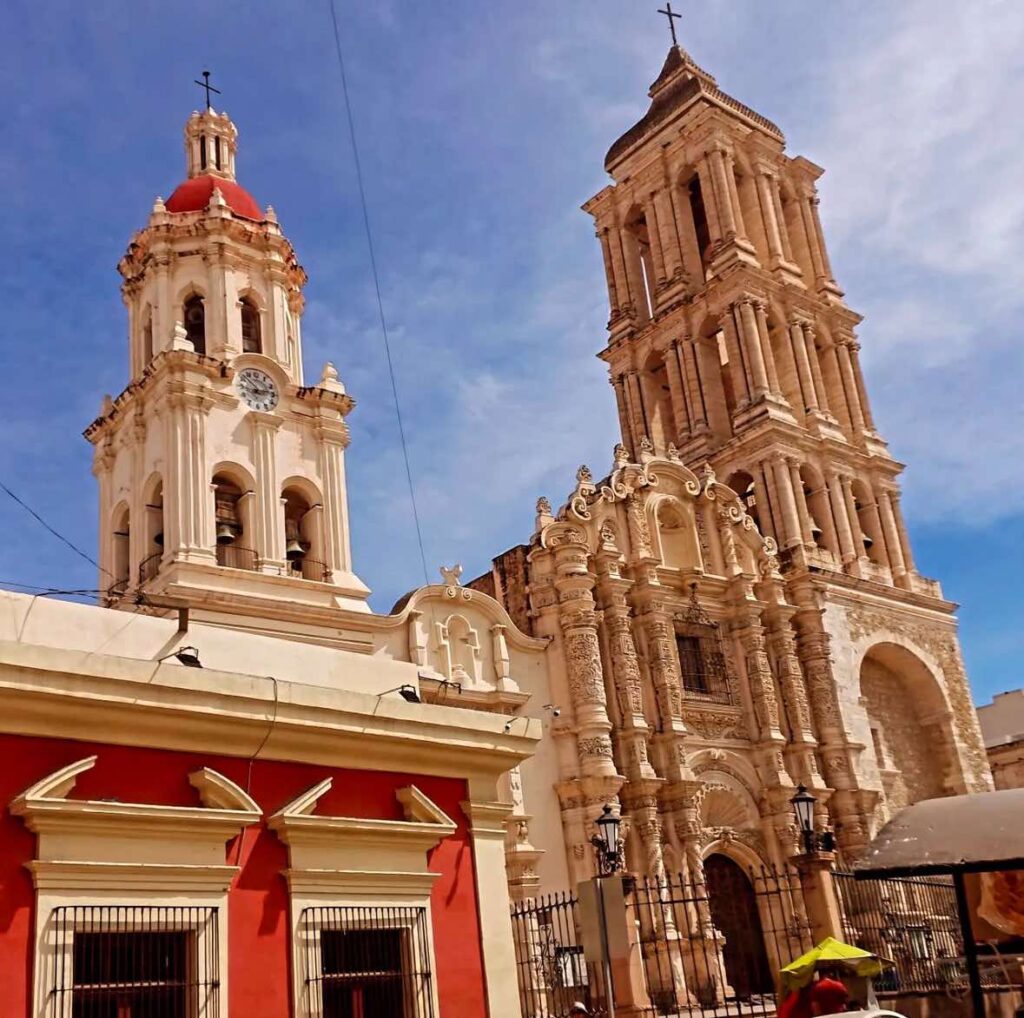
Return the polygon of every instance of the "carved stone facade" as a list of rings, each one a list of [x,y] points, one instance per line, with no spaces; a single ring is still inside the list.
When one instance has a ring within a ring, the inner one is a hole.
[[[592,872],[591,823],[605,801],[617,800],[630,822],[627,852],[630,868],[655,875],[668,861],[694,872],[709,851],[724,851],[743,863],[781,862],[797,850],[789,799],[800,782],[813,789],[846,857],[854,857],[893,811],[918,798],[990,788],[991,780],[957,640],[955,618],[937,583],[918,574],[899,507],[898,464],[875,428],[859,363],[855,327],[861,322],[834,280],[818,215],[815,181],[823,171],[805,158],[789,156],[779,127],[720,91],[714,78],[675,45],[650,91],[651,109],[609,149],[605,166],[613,181],[583,206],[593,218],[604,261],[610,305],[607,346],[599,353],[608,366],[622,434],[609,475],[598,481],[582,466],[574,489],[557,512],[542,498],[531,542],[505,554],[478,584],[526,616],[522,628],[551,640],[551,702],[560,705],[561,719],[551,726],[563,820],[560,831],[531,830],[534,844],[551,850],[562,839],[573,879]],[[688,625],[703,620],[708,639]]]

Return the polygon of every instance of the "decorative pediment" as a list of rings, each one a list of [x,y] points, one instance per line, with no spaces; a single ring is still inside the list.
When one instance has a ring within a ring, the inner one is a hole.
[[[166,890],[201,887],[226,888],[237,868],[225,864],[225,844],[261,817],[261,809],[244,790],[223,775],[207,767],[192,773],[188,779],[197,790],[201,805],[195,807],[69,798],[78,777],[96,764],[96,755],[67,765],[36,782],[10,803],[10,813],[21,817],[28,828],[38,835],[37,859],[30,865],[38,886],[50,888],[87,887],[95,890],[141,888]]]
[[[289,869],[286,874],[293,892],[315,893],[340,893],[359,896],[400,891],[406,894],[427,893],[437,875],[427,870],[427,853],[457,829],[455,822],[414,785],[400,789],[395,793],[406,817],[402,821],[319,815],[315,811],[319,802],[332,786],[332,778],[327,778],[307,790],[269,818],[268,825],[289,848]]]

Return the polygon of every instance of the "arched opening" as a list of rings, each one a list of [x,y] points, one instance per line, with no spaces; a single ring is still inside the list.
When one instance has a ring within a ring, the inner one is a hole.
[[[810,518],[811,537],[817,547],[838,556],[839,552],[832,516],[828,492],[823,478],[809,465],[800,466],[800,477],[803,488],[804,499]]]
[[[157,476],[150,480],[145,500],[145,546],[139,568],[139,583],[143,583],[158,572],[164,549],[165,540],[164,531],[163,479]]]
[[[871,561],[884,566],[888,564],[877,504],[869,487],[862,480],[854,480],[852,490],[857,517],[862,537],[864,550]]]
[[[142,365],[144,369],[152,360],[154,355],[152,309],[147,305],[143,313],[142,332]]]
[[[749,877],[737,863],[724,854],[714,853],[704,860],[705,880],[712,922],[725,939],[722,954],[727,979],[737,998],[744,999],[775,992],[755,890]]]
[[[697,540],[696,525],[691,515],[680,505],[666,500],[659,504],[656,515],[658,534],[660,539],[662,563],[665,567],[682,570],[699,568],[700,564]]]
[[[662,357],[653,353],[645,365],[643,380],[646,410],[648,418],[649,437],[657,450],[662,451],[677,438],[674,427],[671,396],[666,365]]]
[[[289,566],[290,575],[312,580],[325,582],[330,579],[321,540],[321,506],[311,500],[308,494],[295,485],[285,486],[282,495],[285,529],[285,553]]]
[[[450,618],[446,624],[450,665],[450,680],[468,688],[472,688],[477,685],[478,660],[477,655],[479,648],[475,632],[466,619],[458,614]]]
[[[657,284],[649,232],[645,214],[639,207],[634,207],[628,216],[625,225],[627,272],[635,308],[643,319],[653,317],[654,311],[654,296]]]
[[[747,514],[753,519],[759,530],[763,533],[762,521],[760,512],[758,495],[753,477],[747,472],[741,470],[732,474],[726,483],[739,497]]]
[[[222,566],[253,571],[258,568],[258,551],[251,544],[247,491],[237,478],[229,472],[219,471],[214,475],[212,483],[214,502],[215,536],[216,542],[215,550],[217,563]]]
[[[262,353],[261,317],[260,312],[254,301],[249,297],[242,297],[239,303],[240,307],[241,332],[242,338],[242,349],[244,353]]]
[[[130,514],[127,505],[121,505],[115,509],[112,520],[111,571],[113,578],[107,592],[109,597],[115,598],[124,594],[128,588],[130,576]]]
[[[696,244],[705,281],[709,276],[712,258],[710,229],[699,176],[696,172],[687,183],[684,188],[692,218]]]
[[[193,294],[186,299],[183,305],[183,323],[187,337],[197,353],[205,354],[206,350],[205,317],[205,307],[203,298],[197,294]]]
[[[705,322],[694,345],[696,354],[709,426],[716,440],[720,442],[727,441],[733,435],[732,418],[737,406],[737,401],[728,347],[723,330],[717,318],[708,317]]]
[[[950,713],[935,678],[926,664],[906,648],[889,642],[870,647],[862,660],[860,670],[860,695],[867,715],[884,796],[879,819],[883,821],[902,808],[915,802],[948,794],[957,790],[953,785],[955,761],[951,748],[952,740]]]

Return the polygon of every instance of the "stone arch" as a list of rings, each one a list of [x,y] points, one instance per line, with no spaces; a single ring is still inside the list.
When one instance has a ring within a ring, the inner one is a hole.
[[[123,594],[129,585],[131,568],[130,543],[131,522],[129,504],[125,501],[120,501],[113,507],[110,516],[111,554],[111,584],[108,592],[113,596]]]
[[[327,583],[330,573],[324,538],[322,497],[317,486],[307,479],[300,477],[290,477],[281,484],[281,510],[283,515],[285,540],[285,555],[291,575]]]
[[[454,683],[458,683],[468,689],[478,688],[482,685],[481,674],[481,647],[477,632],[466,617],[460,614],[453,614],[447,618],[443,626],[442,636],[446,649],[448,678]]]
[[[639,319],[646,320],[652,317],[657,281],[652,252],[650,233],[645,210],[640,204],[633,204],[623,218],[622,237],[626,271],[633,306]]]
[[[242,352],[260,354],[264,352],[263,329],[264,308],[257,291],[247,288],[239,293],[237,303]]]
[[[162,475],[158,472],[153,472],[143,486],[143,495],[144,525],[139,581],[143,582],[155,575],[165,547],[164,492]]]
[[[214,502],[215,545],[218,564],[235,568],[254,570],[258,567],[258,558],[264,549],[256,548],[256,532],[254,515],[255,481],[247,469],[234,462],[222,462],[215,465],[211,473],[211,496]]]
[[[936,672],[916,651],[896,642],[877,642],[865,650],[858,667],[859,691],[870,729],[872,747],[884,793],[879,820],[889,819],[896,810],[917,801],[949,794],[961,785],[949,706]]]
[[[693,505],[673,496],[660,494],[649,498],[647,508],[651,514],[652,530],[655,536],[656,550],[664,567],[684,570],[702,570],[702,564]]]
[[[737,388],[721,319],[718,315],[708,313],[694,332],[695,350],[704,397],[709,426],[717,440],[723,442],[731,438],[733,433],[732,418],[742,394]],[[726,310],[722,316],[730,313]]]
[[[811,521],[811,536],[817,547],[838,557],[840,553],[829,494],[824,477],[816,467],[809,463],[804,463],[798,468],[803,490],[804,499]]]
[[[693,164],[686,166],[677,177],[679,221],[681,237],[687,268],[695,278],[705,281],[710,277],[712,230],[707,208],[708,198],[704,195],[699,173]]]
[[[665,362],[664,353],[652,352],[646,361],[641,376],[644,392],[649,436],[656,450],[662,451],[677,440],[667,366]]]

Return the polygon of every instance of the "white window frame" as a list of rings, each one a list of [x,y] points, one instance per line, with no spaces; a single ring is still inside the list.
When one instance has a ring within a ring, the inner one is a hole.
[[[308,972],[309,958],[322,959],[318,942],[313,952],[302,928],[302,916],[306,909],[340,907],[422,908],[426,925],[424,943],[431,978],[429,1008],[421,1001],[411,1013],[397,1018],[438,1018],[439,1012],[430,892],[439,875],[427,869],[427,852],[458,829],[454,821],[413,785],[395,792],[407,818],[401,821],[377,820],[315,815],[316,805],[331,787],[333,779],[327,778],[303,793],[268,820],[268,825],[289,848],[289,868],[285,872],[290,892],[294,1018],[323,1018],[322,999],[309,987],[321,985],[316,973]]]
[[[227,1018],[228,987],[227,894],[238,868],[225,863],[225,844],[263,816],[261,810],[248,794],[228,778],[206,767],[188,775],[199,796],[200,806],[186,807],[67,798],[79,775],[95,766],[96,755],[65,766],[37,782],[11,802],[10,808],[37,837],[36,858],[29,864],[36,891],[36,910],[33,1018],[69,1018],[71,1012],[54,1014],[49,993],[55,982],[55,966],[68,961],[71,943],[58,942],[53,916],[57,908],[126,906],[157,907],[192,906],[218,909],[218,994],[205,1002],[194,1018]]]

